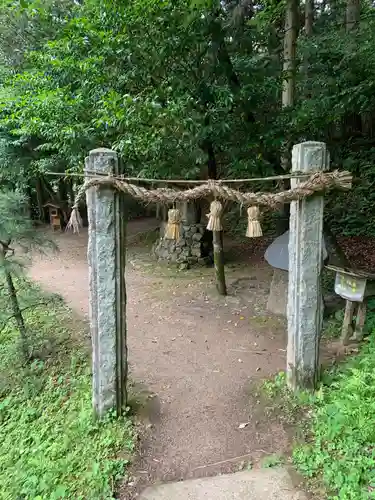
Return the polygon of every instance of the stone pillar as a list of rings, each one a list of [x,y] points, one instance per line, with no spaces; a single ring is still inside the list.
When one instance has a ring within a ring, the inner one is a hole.
[[[101,418],[109,409],[115,408],[119,415],[126,406],[127,355],[126,338],[126,327],[125,254],[125,219],[124,194],[105,188],[89,188],[87,195],[88,220],[89,224],[88,235],[89,297],[89,313],[93,360],[93,408],[96,415]],[[108,149],[97,149],[90,152],[85,162],[85,172],[104,174],[120,174],[117,153]]]
[[[321,286],[321,273],[323,266],[323,215],[324,199],[323,195],[317,195],[291,203],[289,247],[289,274],[287,314],[288,320],[287,373],[288,385],[294,389],[301,388],[315,388],[319,374],[319,343],[322,326],[322,315],[323,317]],[[292,153],[292,171],[299,171],[309,173],[318,170],[327,170],[329,166],[329,156],[325,143],[317,142],[306,142],[294,146]],[[298,185],[299,180],[292,178],[292,188]]]

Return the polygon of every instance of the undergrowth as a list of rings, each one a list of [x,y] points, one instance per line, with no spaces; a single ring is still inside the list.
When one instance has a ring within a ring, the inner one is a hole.
[[[265,382],[265,390],[268,397],[277,399],[283,402],[283,409],[293,415],[295,420],[299,422],[296,439],[298,443],[293,450],[293,461],[299,472],[317,484],[323,483],[326,491],[324,498],[332,500],[364,500],[375,498],[375,323],[374,314],[370,312],[368,323],[372,333],[364,342],[359,354],[324,373],[320,387],[314,394],[306,392],[291,394],[286,387],[284,374],[278,375],[274,381]]]
[[[133,449],[132,427],[128,419],[118,419],[111,415],[103,422],[95,421],[92,416],[90,363],[85,343],[82,339],[86,327],[79,321],[73,322],[70,312],[58,297],[47,297],[34,286],[24,281],[17,284],[21,305],[36,303],[38,307],[23,306],[30,342],[35,347],[33,359],[29,363],[23,362],[19,352],[18,335],[12,318],[7,317],[6,297],[4,289],[0,287],[1,316],[0,335],[0,500],[31,499],[36,500],[69,498],[95,500],[107,500],[113,498],[116,480],[125,474],[128,457]]]

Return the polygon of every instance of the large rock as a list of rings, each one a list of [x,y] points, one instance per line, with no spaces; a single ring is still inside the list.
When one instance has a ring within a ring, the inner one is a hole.
[[[140,500],[307,500],[307,496],[300,490],[294,487],[293,482],[287,470],[280,468],[269,468],[249,471],[238,472],[238,473],[177,482],[153,486],[146,489],[140,496]]]

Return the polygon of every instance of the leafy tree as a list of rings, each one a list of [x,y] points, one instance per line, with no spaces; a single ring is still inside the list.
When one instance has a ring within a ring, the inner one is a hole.
[[[166,2],[135,0],[129,2],[89,0],[82,2],[49,0],[45,2],[0,3],[0,42],[2,53],[0,101],[0,177],[30,193],[40,184],[46,185],[45,172],[49,170],[61,171],[82,170],[83,160],[90,148],[108,146],[118,150],[128,174],[155,177],[241,177],[281,172],[283,146],[309,139],[327,141],[334,164],[351,169],[355,175],[363,179],[362,188],[373,182],[374,128],[375,107],[373,85],[375,74],[373,60],[375,16],[371,3],[354,0],[316,3],[314,12],[310,2],[264,0],[256,3],[242,0],[221,2],[211,0]],[[367,213],[374,200],[356,189],[351,193],[352,205]],[[359,226],[341,215],[333,223],[338,230],[359,231]],[[327,215],[332,219],[333,207],[347,214],[346,207],[337,196],[329,201]],[[365,231],[375,233],[375,223],[367,218]],[[284,37],[289,51],[296,49],[296,56],[283,55]],[[293,26],[285,31],[286,17]]]
[[[9,296],[12,313],[17,325],[20,335],[22,352],[26,360],[29,356],[29,342],[27,330],[17,295],[17,290],[15,285],[14,276],[18,276],[23,269],[25,264],[25,258],[29,252],[35,249],[40,250],[52,244],[46,240],[44,235],[33,227],[31,220],[27,212],[27,201],[25,197],[22,193],[3,189],[0,193],[0,271],[3,275]]]

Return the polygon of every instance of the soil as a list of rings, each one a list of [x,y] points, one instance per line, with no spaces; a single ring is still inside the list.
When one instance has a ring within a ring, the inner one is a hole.
[[[248,240],[229,249],[226,273],[229,296],[218,297],[214,284],[212,267],[178,271],[175,267],[157,264],[150,256],[149,246],[139,239],[139,234],[156,228],[157,222],[151,219],[137,219],[128,224],[128,243],[126,279],[128,299],[127,315],[130,375],[133,382],[133,404],[137,403],[142,423],[139,453],[132,470],[133,479],[119,489],[119,498],[133,498],[143,487],[160,482],[212,475],[237,470],[249,463],[256,467],[265,455],[288,452],[288,437],[280,422],[264,417],[256,387],[259,382],[285,368],[286,335],[284,319],[269,315],[265,311],[272,271],[263,259],[266,240]],[[54,236],[60,249],[58,254],[35,257],[29,274],[45,288],[62,295],[75,313],[88,316],[88,282],[86,258],[87,230],[77,234],[59,234]]]

